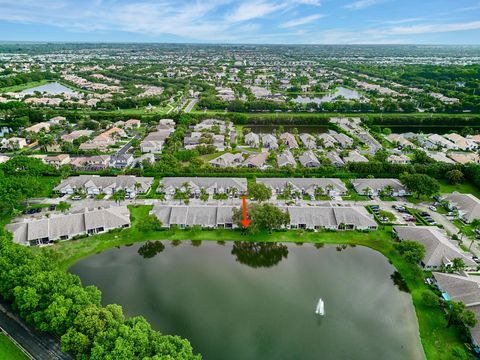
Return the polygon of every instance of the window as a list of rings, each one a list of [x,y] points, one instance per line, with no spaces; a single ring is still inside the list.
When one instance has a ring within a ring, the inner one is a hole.
[[[62,235],[61,237],[60,235],[60,240],[66,240],[70,237],[67,235]]]

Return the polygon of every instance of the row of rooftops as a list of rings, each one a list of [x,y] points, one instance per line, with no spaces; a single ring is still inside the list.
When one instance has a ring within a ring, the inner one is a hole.
[[[290,214],[290,222],[287,227],[293,229],[309,229],[316,230],[324,228],[330,229],[371,230],[377,229],[377,224],[372,215],[367,212],[366,209],[360,206],[339,206],[325,205],[323,206],[286,206],[278,208]],[[176,205],[155,205],[150,213],[154,215],[161,221],[163,226],[168,228],[172,226],[177,226],[181,228],[196,226],[200,226],[206,228],[236,228],[237,226],[233,220],[233,206],[220,206],[204,205],[198,206]]]
[[[128,192],[145,193],[149,190],[153,182],[153,177],[138,177],[131,175],[107,176],[103,177],[96,175],[82,175],[66,178],[53,190],[65,194],[71,194],[78,190],[112,193],[121,189]],[[203,189],[210,193],[221,193],[232,188],[236,190],[239,195],[247,192],[247,178],[205,177],[166,177],[161,179],[157,192],[172,193],[186,185],[193,191]],[[304,193],[314,193],[315,189],[320,187],[330,194],[335,195],[347,194],[347,187],[342,180],[334,178],[257,178],[256,182],[264,184],[270,187],[274,193],[280,193],[288,187],[295,191],[300,191]],[[392,189],[394,195],[401,196],[409,194],[399,180],[395,179],[352,179],[352,185],[358,193],[366,193],[374,195],[388,187]]]
[[[46,244],[56,240],[66,240],[78,235],[100,233],[111,229],[127,227],[130,226],[130,215],[127,206],[112,206],[107,208],[91,209],[83,209],[82,211],[65,214],[53,214],[48,217],[44,217],[39,219],[23,219],[20,221],[9,224],[5,227],[13,233],[13,238],[14,242],[25,245],[37,245]]]

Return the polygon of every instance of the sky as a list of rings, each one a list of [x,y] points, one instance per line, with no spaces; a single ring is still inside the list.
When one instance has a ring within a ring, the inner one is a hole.
[[[148,42],[296,44],[480,44],[480,0],[248,0],[26,0],[0,0],[0,41],[119,42]]]

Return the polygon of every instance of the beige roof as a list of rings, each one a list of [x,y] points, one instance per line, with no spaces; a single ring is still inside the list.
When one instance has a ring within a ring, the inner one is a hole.
[[[262,167],[265,163],[268,156],[268,152],[262,152],[260,153],[251,155],[248,159],[243,162],[243,166],[254,167]]]

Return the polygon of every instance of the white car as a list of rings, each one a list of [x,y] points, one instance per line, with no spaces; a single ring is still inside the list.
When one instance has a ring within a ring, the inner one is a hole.
[[[433,206],[429,206],[429,209],[436,212],[437,210],[437,208],[436,207],[432,205]]]
[[[81,196],[80,196],[76,195],[78,196],[74,196],[73,195],[72,200],[78,201],[76,200],[81,200],[82,199]]]

